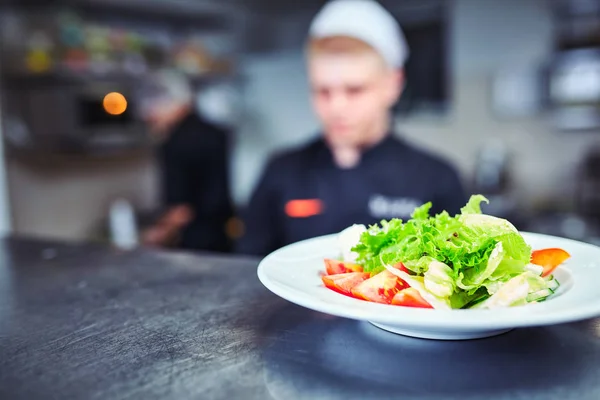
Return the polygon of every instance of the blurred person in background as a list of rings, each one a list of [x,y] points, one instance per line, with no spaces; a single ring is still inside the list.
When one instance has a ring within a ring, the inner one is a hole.
[[[415,207],[429,201],[433,202],[432,213],[447,211],[452,214],[457,213],[467,200],[458,172],[440,157],[416,148],[396,136],[393,131],[391,109],[402,93],[404,78],[403,67],[409,51],[402,31],[394,17],[377,2],[368,0],[334,0],[325,5],[311,23],[307,48],[307,60],[313,107],[322,125],[322,135],[301,148],[285,152],[270,159],[244,214],[245,233],[237,243],[237,251],[244,254],[263,255],[290,243],[316,236],[338,232],[353,224],[372,224],[384,219],[397,218],[408,219]]]
[[[205,120],[196,110],[193,90],[185,76],[173,71],[161,71],[154,76],[150,83],[153,93],[145,96],[143,110],[143,114],[153,135],[160,141],[158,156],[161,172],[163,204],[166,210],[156,223],[143,234],[144,244],[154,246],[174,246],[185,249],[218,252],[227,252],[231,250],[231,244],[226,231],[226,225],[233,215],[233,209],[229,188],[229,144],[227,131]]]

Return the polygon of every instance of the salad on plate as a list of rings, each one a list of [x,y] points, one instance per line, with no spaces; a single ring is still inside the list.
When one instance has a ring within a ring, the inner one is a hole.
[[[571,256],[562,248],[532,249],[513,225],[507,220],[482,213],[480,204],[489,200],[481,195],[473,195],[458,215],[452,216],[445,211],[436,215],[430,215],[431,203],[427,203],[415,209],[409,220],[393,219],[369,227],[354,225],[341,232],[337,237],[341,253],[339,259],[325,259],[326,272],[321,278],[324,286],[343,295],[361,300],[399,306],[439,309],[488,309],[519,306],[548,300],[561,285],[553,274],[554,270]]]

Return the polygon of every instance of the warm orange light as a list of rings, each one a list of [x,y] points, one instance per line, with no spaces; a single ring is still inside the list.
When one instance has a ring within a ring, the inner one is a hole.
[[[120,93],[116,92],[112,92],[107,94],[104,98],[103,103],[104,110],[109,114],[114,115],[118,115],[122,114],[126,111],[127,107],[127,101],[125,97]]]
[[[323,204],[321,200],[317,199],[307,199],[305,200],[292,200],[288,202],[285,207],[285,211],[288,216],[295,218],[305,218],[317,215],[323,213]]]

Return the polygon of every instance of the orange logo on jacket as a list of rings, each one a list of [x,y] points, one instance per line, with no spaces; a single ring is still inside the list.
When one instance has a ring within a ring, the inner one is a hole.
[[[288,201],[285,206],[285,212],[289,217],[296,218],[305,218],[318,215],[322,213],[324,208],[323,202],[319,199],[297,199]]]

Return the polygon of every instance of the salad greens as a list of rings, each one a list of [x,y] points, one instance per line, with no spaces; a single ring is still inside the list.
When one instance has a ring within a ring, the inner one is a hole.
[[[530,264],[532,250],[518,231],[509,221],[482,213],[480,204],[489,200],[481,195],[473,195],[458,215],[452,216],[445,212],[430,216],[431,202],[416,208],[409,220],[392,219],[370,227],[360,234],[360,239],[351,249],[356,255],[356,262],[363,266],[364,272],[374,275],[386,269],[402,279],[415,289],[435,308],[484,308],[513,306],[546,299],[559,285],[552,277],[542,278],[540,268]],[[401,262],[407,270],[395,268]]]

